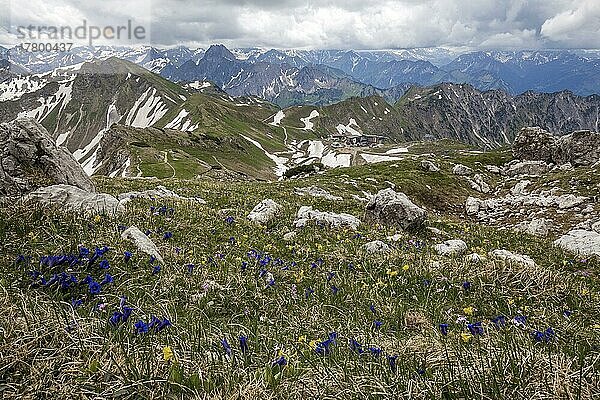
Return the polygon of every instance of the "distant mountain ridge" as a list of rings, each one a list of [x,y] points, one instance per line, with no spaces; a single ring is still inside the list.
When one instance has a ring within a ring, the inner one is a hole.
[[[530,90],[547,93],[569,90],[578,95],[600,94],[600,50],[468,51],[464,49],[431,48],[371,51],[327,50],[228,49],[220,44],[205,50],[188,48],[183,46],[167,49],[160,49],[149,46],[127,47],[78,47],[67,53],[45,53],[35,54],[12,49],[10,53],[10,61],[34,73],[41,73],[95,59],[120,58],[134,63],[175,81],[211,80],[233,95],[256,95],[285,106],[293,104],[326,104],[342,100],[354,95],[381,95],[389,101],[396,101],[403,92],[397,88],[412,85],[428,86],[446,82],[470,84],[479,90],[500,89],[514,96]],[[319,81],[308,88],[308,82],[293,82],[294,76],[307,67],[311,68],[303,73],[304,78]]]

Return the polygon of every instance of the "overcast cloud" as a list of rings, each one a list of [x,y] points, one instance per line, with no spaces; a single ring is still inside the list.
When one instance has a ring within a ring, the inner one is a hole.
[[[370,0],[280,1],[258,0],[203,0],[199,1],[179,0],[80,1],[76,0],[0,0],[3,15],[0,24],[16,26],[32,24],[36,25],[77,26],[84,19],[98,26],[123,24],[129,19],[151,28],[151,44],[165,46],[180,44],[203,47],[217,42],[232,47],[316,48],[327,49],[373,49],[442,46],[456,46],[474,48],[600,48],[600,0],[404,0],[374,1]],[[3,29],[0,33],[0,43],[14,42],[13,37]]]

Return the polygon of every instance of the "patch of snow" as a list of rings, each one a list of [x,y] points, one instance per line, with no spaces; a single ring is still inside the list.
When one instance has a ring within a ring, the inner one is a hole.
[[[301,118],[301,120],[304,124],[305,126],[301,129],[306,130],[312,130],[314,126],[314,123],[310,121],[315,118],[320,116],[319,112],[317,110],[313,110],[308,117]]]

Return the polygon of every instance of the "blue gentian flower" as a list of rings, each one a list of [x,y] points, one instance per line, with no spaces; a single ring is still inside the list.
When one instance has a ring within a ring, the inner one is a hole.
[[[389,354],[387,357],[388,363],[392,372],[395,372],[396,370],[398,355],[389,356]]]
[[[349,343],[351,350],[355,351],[359,354],[362,354],[363,352],[362,345],[354,339],[350,339]]]
[[[369,307],[370,311],[374,314],[376,313],[376,310],[374,305],[372,303]]]
[[[196,265],[189,263],[191,264],[187,264],[186,266],[188,273],[192,274],[194,270],[195,266]]]
[[[123,314],[121,312],[115,311],[109,319],[109,323],[114,326],[116,327],[122,319]]]
[[[71,302],[72,307],[75,309],[79,307],[83,304],[83,300],[81,299],[72,299]]]
[[[99,268],[104,269],[108,269],[110,267],[110,263],[106,260],[102,260],[99,264]]]
[[[424,279],[423,281],[423,285],[427,287],[429,287],[431,285],[431,281],[428,279]]]
[[[235,220],[233,216],[228,216],[225,220],[226,223],[228,224],[232,224],[236,221]]]
[[[245,261],[243,261],[241,265],[241,271],[245,271],[247,269],[248,265],[249,264]]]
[[[382,351],[382,349],[377,347],[369,347],[368,350],[372,355],[377,356],[381,355]]]
[[[231,356],[232,352],[231,348],[229,344],[226,339],[222,339],[221,342],[221,344],[223,348],[228,356]]]
[[[287,364],[287,360],[286,359],[284,356],[280,356],[273,364],[273,367],[277,366],[282,367],[283,367]]]
[[[332,285],[331,288],[333,295],[337,295],[337,294],[339,290],[339,288],[338,288],[334,285]]]
[[[471,334],[475,336],[476,335],[483,335],[484,331],[483,327],[481,322],[474,322],[476,323],[467,324],[467,327]]]
[[[518,326],[524,327],[526,323],[527,318],[526,316],[518,315],[513,318],[513,323]]]
[[[470,290],[472,285],[471,286],[471,282],[467,281],[466,281],[462,283],[462,286],[465,291],[466,291]]]
[[[568,310],[564,310],[563,312],[563,316],[567,318],[571,316],[572,315],[572,311]]]
[[[154,275],[158,274],[161,270],[161,266],[159,265],[155,265],[154,267],[153,265],[152,274]]]
[[[133,310],[133,308],[127,306],[123,306],[122,309],[122,316],[121,318],[124,323],[127,322]]]
[[[94,281],[91,281],[88,286],[89,286],[89,290],[90,294],[95,295],[99,294],[101,291],[101,285]]]
[[[329,282],[334,278],[336,274],[333,272],[328,272],[327,277],[327,282]]]
[[[100,282],[100,285],[103,285],[113,283],[114,279],[113,278],[110,274],[105,274],[105,276],[102,282]]]
[[[173,233],[171,232],[165,232],[163,236],[163,240],[168,240],[172,238],[173,237]]]
[[[125,251],[124,254],[124,262],[127,263],[129,262],[133,255],[131,252],[127,251]]]
[[[248,343],[248,338],[245,336],[240,336],[239,339],[239,343],[241,352],[244,354],[248,353],[249,348]]]
[[[374,328],[377,330],[381,328],[383,324],[383,322],[378,320],[375,320],[373,323]]]
[[[448,331],[449,325],[446,323],[442,323],[438,325],[440,326],[439,327],[440,331],[443,336],[447,336],[448,335]]]
[[[148,332],[149,328],[148,324],[141,320],[140,320],[134,324],[135,330],[137,334],[143,334]]]

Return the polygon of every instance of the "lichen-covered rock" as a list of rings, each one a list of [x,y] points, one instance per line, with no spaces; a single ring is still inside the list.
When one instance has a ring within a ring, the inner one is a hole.
[[[522,222],[515,227],[516,230],[533,236],[539,237],[543,237],[547,236],[552,228],[553,224],[551,220],[544,218],[534,218],[533,220],[527,221]]]
[[[24,197],[24,201],[32,201],[49,206],[59,206],[67,211],[82,213],[87,215],[94,214],[114,214],[121,210],[120,203],[116,198],[109,194],[89,192],[74,186],[66,185],[61,184],[40,188],[28,194]]]
[[[404,193],[396,192],[392,189],[387,189],[379,191],[375,196],[373,196],[366,207],[366,217],[383,225],[402,228],[406,230],[411,229],[416,229],[422,226],[427,218],[427,212],[422,208],[414,204]]]
[[[561,166],[569,164],[575,167],[592,165],[600,161],[600,133],[592,132],[588,130],[576,131],[570,134],[562,136],[554,135],[538,127],[530,127],[521,129],[514,142],[513,147],[513,153],[516,159],[531,161],[542,161],[548,163],[553,163]]]
[[[188,201],[195,202],[199,204],[206,204],[206,201],[200,198],[192,198],[180,196],[176,193],[170,190],[163,186],[157,186],[157,188],[143,191],[136,191],[119,194],[118,198],[122,203],[123,205],[132,200],[140,198],[143,199],[155,200],[156,199],[166,198],[183,201]]]
[[[80,165],[73,157],[66,148],[57,146],[44,127],[32,119],[19,119],[12,122],[0,124],[0,195],[9,196],[21,196],[41,187],[59,184],[64,184],[74,186],[89,192],[94,192],[94,185]]]
[[[555,241],[554,244],[559,247],[577,254],[584,256],[591,256],[593,255],[600,256],[600,233],[592,231],[576,229],[570,231]]]
[[[526,175],[531,176],[538,176],[546,174],[550,171],[550,166],[546,162],[542,161],[521,161],[509,165],[507,171],[506,169],[506,174],[511,177],[516,176]]]
[[[360,226],[361,222],[359,219],[352,215],[344,213],[339,214],[330,212],[322,212],[318,210],[314,210],[311,206],[302,206],[297,213],[297,217],[294,223],[296,228],[302,228],[311,220],[335,227],[347,227],[356,230]]]
[[[364,246],[363,244],[363,249],[369,254],[382,254],[389,253],[390,251],[390,247],[385,243],[381,241],[377,240],[365,244]]]
[[[525,127],[518,133],[513,145],[513,154],[516,159],[531,161],[543,161],[547,163],[553,163],[553,155],[556,144],[556,137],[550,133],[539,127]]]
[[[435,245],[434,248],[437,253],[441,255],[448,256],[457,256],[466,253],[468,247],[466,243],[462,240],[456,239],[448,240],[443,243]]]
[[[282,210],[282,206],[277,203],[271,199],[266,199],[257,204],[253,209],[247,217],[251,221],[260,224],[266,224],[276,218],[277,214]]]
[[[470,168],[464,165],[460,164],[456,164],[453,168],[453,174],[461,176],[467,176],[472,174],[474,171]]]
[[[440,170],[440,168],[433,162],[429,160],[422,160],[421,163],[421,168],[426,171],[431,172],[439,172]]]
[[[159,263],[165,263],[157,247],[151,239],[145,234],[135,226],[132,226],[127,229],[121,235],[123,239],[131,241],[138,249],[140,251],[150,256],[154,256]]]
[[[490,252],[489,255],[492,259],[506,263],[524,267],[535,267],[536,265],[535,261],[526,255],[516,254],[504,249],[498,249]]]

